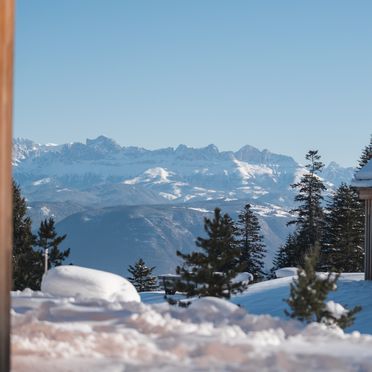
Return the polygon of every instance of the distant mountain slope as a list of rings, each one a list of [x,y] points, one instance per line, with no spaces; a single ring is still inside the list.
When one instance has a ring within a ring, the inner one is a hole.
[[[65,202],[47,202],[28,202],[28,214],[32,221],[34,230],[37,230],[39,226],[41,221],[47,218],[52,217],[57,222],[59,222],[65,218],[71,215],[76,213],[86,211],[91,209],[86,206],[79,205],[78,203],[69,201]]]
[[[202,233],[204,214],[186,208],[161,206],[156,207],[150,206],[120,206],[74,214],[61,221],[57,226],[58,231],[62,232],[69,231],[64,247],[71,247],[71,255],[70,260],[75,264],[111,271],[123,275],[127,275],[128,264],[132,264],[141,256],[147,264],[157,267],[156,273],[173,272],[178,261],[176,254],[177,249],[186,250],[192,248],[195,236]]]
[[[139,258],[143,258],[148,265],[156,266],[156,273],[174,273],[176,267],[180,262],[176,254],[177,250],[188,252],[196,249],[195,242],[197,236],[204,236],[203,223],[205,215],[211,218],[215,202],[207,202],[198,207],[192,204],[184,205],[130,206],[111,207],[86,211],[74,214],[64,219],[57,224],[58,231],[68,235],[63,247],[71,247],[71,254],[70,261],[76,264],[109,271],[124,275],[129,265],[134,263]],[[269,252],[266,260],[268,269],[275,251],[288,232],[286,225],[289,217],[270,207],[254,206],[254,210],[258,213]],[[223,202],[217,205],[234,217],[243,206],[237,202]]]

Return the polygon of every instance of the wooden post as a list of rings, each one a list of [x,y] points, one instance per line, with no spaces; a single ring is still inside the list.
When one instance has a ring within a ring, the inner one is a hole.
[[[370,188],[359,188],[359,196],[361,200],[364,200],[365,206],[365,237],[364,241],[365,251],[365,280],[372,280],[372,187]]]
[[[365,280],[372,280],[372,199],[366,199],[365,202],[365,244]]]
[[[14,0],[0,0],[0,372],[8,372],[10,369],[10,306],[11,272],[12,232],[12,171],[11,167],[12,155],[12,112],[13,90],[13,55],[14,33]]]

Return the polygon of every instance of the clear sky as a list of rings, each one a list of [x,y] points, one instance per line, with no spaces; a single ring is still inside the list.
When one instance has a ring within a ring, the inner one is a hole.
[[[16,25],[15,112],[15,136],[26,137],[41,143],[82,141],[102,134],[114,138],[119,144],[156,148],[174,146],[183,143],[197,148],[213,143],[223,150],[236,150],[247,144],[292,156],[301,162],[308,149],[319,149],[325,163],[334,160],[343,165],[355,165],[372,132],[372,0],[366,0],[149,0],[18,0]]]

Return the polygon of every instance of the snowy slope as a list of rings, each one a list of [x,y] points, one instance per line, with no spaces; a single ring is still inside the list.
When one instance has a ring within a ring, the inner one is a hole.
[[[372,334],[372,299],[370,295],[372,288],[372,282],[368,281],[364,281],[364,274],[360,273],[351,273],[347,274],[342,274],[337,284],[337,291],[330,294],[329,299],[351,308],[357,305],[362,305],[362,310],[357,316],[356,323],[346,331],[352,331],[356,330],[364,333],[368,333]],[[255,284],[251,285],[248,291],[243,295],[239,295],[234,298],[233,302],[239,304],[245,308],[251,313],[256,314],[267,314],[278,317],[285,318],[284,310],[287,306],[283,299],[288,298],[289,294],[289,286],[294,277],[286,277]]]
[[[174,273],[177,265],[180,261],[176,254],[177,249],[187,253],[196,249],[195,241],[198,236],[206,236],[203,227],[204,217],[211,217],[214,207],[218,206],[235,218],[238,211],[244,207],[244,201],[221,202],[211,201],[197,206],[193,204],[174,205],[122,206],[83,211],[67,217],[57,224],[57,230],[62,234],[67,233],[67,237],[63,244],[63,248],[71,248],[71,255],[68,262],[76,264],[113,272],[126,276],[128,265],[142,257],[149,266],[156,266],[156,274]],[[285,238],[289,230],[286,226],[288,215],[283,215],[273,206],[254,205],[252,209],[258,213],[262,229],[268,249],[268,254],[266,258],[267,268],[271,268],[271,261],[276,249]]]

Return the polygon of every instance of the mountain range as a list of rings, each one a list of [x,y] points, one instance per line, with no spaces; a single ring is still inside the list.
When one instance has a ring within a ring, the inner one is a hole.
[[[94,139],[87,139],[85,143],[73,143],[60,145],[50,144],[41,145],[27,139],[15,139],[13,149],[13,173],[29,203],[29,212],[36,228],[41,219],[52,215],[58,223],[58,230],[68,235],[65,245],[71,247],[71,261],[78,264],[104,269],[122,274],[137,258],[142,257],[151,265],[156,265],[158,273],[173,272],[178,260],[175,254],[176,249],[193,250],[195,237],[203,233],[203,218],[218,206],[233,216],[249,202],[259,216],[268,248],[266,263],[269,268],[275,251],[288,233],[286,223],[290,217],[288,212],[293,206],[294,190],[289,186],[298,181],[306,170],[291,157],[273,153],[247,145],[237,151],[220,151],[213,144],[203,148],[193,148],[181,145],[176,148],[152,150],[136,147],[122,147],[113,140],[103,136]],[[350,182],[354,172],[354,168],[344,168],[333,162],[326,166],[321,175],[330,192],[342,182]]]

